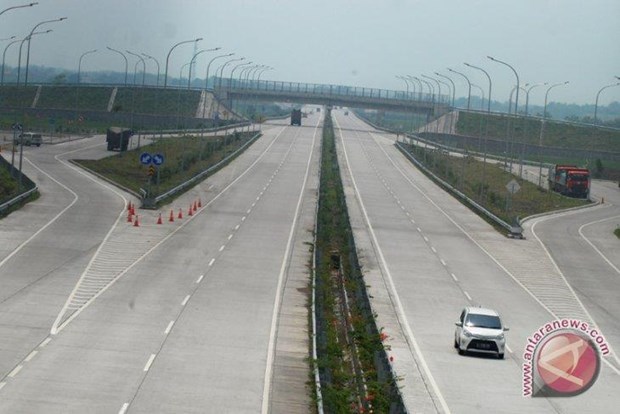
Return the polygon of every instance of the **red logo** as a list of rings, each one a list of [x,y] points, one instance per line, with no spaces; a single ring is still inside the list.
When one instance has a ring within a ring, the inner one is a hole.
[[[539,348],[535,359],[537,372],[539,376],[544,393],[559,396],[573,396],[583,393],[593,385],[600,370],[600,358],[596,347],[588,337],[572,332],[559,332],[549,336]]]

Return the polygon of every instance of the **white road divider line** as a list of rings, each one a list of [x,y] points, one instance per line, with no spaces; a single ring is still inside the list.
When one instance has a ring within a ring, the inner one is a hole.
[[[231,240],[233,236],[233,234],[231,234],[228,236],[228,240]]]
[[[436,248],[433,246],[431,246],[431,250],[434,251],[432,252],[436,254],[437,252]]]
[[[219,248],[219,252],[221,252],[225,249],[225,245],[223,245]]]
[[[170,332],[175,322],[174,321],[170,321],[166,328],[164,332],[165,335],[168,335]]]
[[[191,296],[189,295],[187,295],[182,302],[182,304],[180,305],[185,306],[189,300]]]
[[[156,354],[151,354],[143,370],[145,372],[149,371],[150,368],[156,356]]]
[[[20,372],[23,367],[23,365],[22,364],[18,364],[8,375],[8,377],[13,378]]]
[[[240,227],[240,225],[239,224],[235,226],[235,231],[239,229]]]
[[[394,305],[398,320],[409,345],[411,354],[420,365],[434,392],[436,398],[440,404],[444,414],[450,414],[451,412],[427,363],[422,353],[422,351],[413,333],[411,326],[405,313],[404,308],[396,287],[386,260],[377,238],[373,227],[371,223],[358,187],[355,180],[350,164],[344,138],[336,118],[336,123],[340,132],[343,151],[344,156],[354,190],[370,235],[373,242],[376,247],[376,251],[379,257],[380,263],[385,271],[385,275],[389,288],[389,292],[394,299]],[[421,232],[419,226],[417,231]]]
[[[246,216],[243,216],[241,220],[242,222],[246,220]]]
[[[208,266],[211,267],[215,261],[215,258],[212,258],[209,263]]]
[[[199,275],[201,276],[197,279],[196,283],[198,284],[203,280],[204,276],[204,273],[203,275]]]
[[[47,337],[39,346],[39,348],[43,348],[51,341],[51,337]]]
[[[440,263],[441,262],[443,266],[447,266],[447,263],[444,261],[446,260],[440,259]]]
[[[129,406],[129,403],[124,403],[120,410],[119,410],[118,414],[124,414],[126,413]]]
[[[33,350],[24,360],[25,362],[29,362],[32,358],[34,358],[38,352],[37,350]]]
[[[472,301],[472,298],[467,291],[463,291],[463,292],[469,301]]]
[[[451,276],[455,282],[458,282],[458,280],[457,276],[453,273],[451,273]]]

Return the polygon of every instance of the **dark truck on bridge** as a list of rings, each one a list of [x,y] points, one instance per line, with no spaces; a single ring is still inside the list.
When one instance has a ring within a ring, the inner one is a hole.
[[[588,198],[590,190],[590,174],[588,169],[579,167],[572,165],[556,165],[550,168],[548,177],[549,181],[549,188],[552,190],[568,196],[584,198]]]
[[[107,150],[112,151],[118,149],[121,151],[127,151],[129,140],[133,134],[132,130],[128,128],[116,127],[111,127],[107,129],[107,136],[106,140],[107,144]]]
[[[301,124],[302,114],[301,109],[293,109],[291,113],[291,125],[296,125],[301,126]]]

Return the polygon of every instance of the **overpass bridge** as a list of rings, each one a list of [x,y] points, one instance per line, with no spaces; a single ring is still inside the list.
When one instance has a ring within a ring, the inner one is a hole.
[[[275,81],[248,81],[226,78],[216,78],[214,84],[214,91],[220,100],[229,104],[235,100],[256,99],[269,101],[324,105],[341,106],[403,112],[416,112],[433,116],[438,116],[449,111],[450,103],[449,96],[443,95],[420,93],[409,93],[402,91],[338,85]]]

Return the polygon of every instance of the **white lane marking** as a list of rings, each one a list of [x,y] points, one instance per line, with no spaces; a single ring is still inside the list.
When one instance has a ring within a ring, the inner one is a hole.
[[[256,196],[256,201],[259,201],[260,200],[260,196],[258,196],[257,198]]]
[[[246,212],[246,214],[250,214],[251,213],[251,209],[248,209]]]
[[[204,276],[204,275],[205,274],[201,275],[200,276],[196,281],[197,285],[198,284],[203,280]]]
[[[180,305],[184,306],[186,305],[190,298],[190,295],[187,295],[182,302],[182,304]]]
[[[156,354],[151,354],[143,370],[145,372],[149,370],[156,356]]]
[[[141,256],[131,265],[117,275],[113,281],[105,287],[97,294],[91,298],[89,302],[82,306],[73,313],[58,327],[58,323],[66,311],[71,300],[71,296],[55,322],[50,333],[56,335],[83,311],[91,303],[110,288],[118,279],[129,271],[157,248],[164,243],[182,229],[198,215],[191,217],[157,243]],[[249,166],[236,178],[231,182],[207,203],[203,209],[214,203],[224,194],[254,168],[265,156],[281,135],[286,130],[285,126],[280,130],[269,144],[250,166]],[[88,174],[68,163],[61,161],[66,165],[104,188],[109,188]],[[81,281],[89,270],[87,268],[82,275],[75,289],[79,286]],[[119,219],[124,216],[125,209],[119,214]],[[105,244],[105,240],[100,244],[100,248]],[[99,248],[95,255],[98,255]],[[115,194],[120,194],[114,190]],[[71,152],[81,151],[82,149]]]
[[[421,233],[422,233],[422,231],[420,227],[417,227],[417,231]]]
[[[228,240],[231,240],[233,236],[233,234],[231,234],[228,236]]]
[[[37,350],[33,350],[24,360],[25,362],[29,362],[32,358],[34,358],[38,352]]]
[[[170,332],[175,322],[174,321],[170,321],[166,328],[164,332],[165,335],[168,335]]]
[[[429,240],[427,236],[424,236],[424,238],[425,242],[429,242]]]
[[[582,230],[586,227],[595,224],[615,219],[620,218],[620,216],[615,216],[607,218],[587,223],[579,227],[578,231],[580,235],[603,259],[608,265],[614,269],[616,273],[620,274],[620,269],[611,262],[592,242],[583,234]]]
[[[39,346],[39,348],[42,348],[46,346],[51,340],[50,336],[49,338],[48,336]]]
[[[211,267],[215,261],[215,258],[212,258],[209,263],[208,266]]]
[[[508,351],[509,353],[513,353],[513,352],[507,344],[506,343],[505,347]]]
[[[0,382],[0,390],[2,390],[6,384],[6,382]]]
[[[243,216],[241,220],[242,222],[246,220],[246,216]]]
[[[455,282],[458,282],[458,280],[457,276],[453,273],[451,273],[451,276]]]
[[[437,253],[437,251],[435,247],[431,246],[431,251],[432,249],[433,253]]]
[[[219,252],[221,252],[225,249],[225,245],[223,245],[219,248]]]
[[[267,414],[270,409],[270,403],[269,401],[271,389],[273,365],[273,361],[275,357],[275,341],[277,334],[277,323],[281,305],[284,275],[289,264],[293,240],[302,204],[304,192],[306,188],[311,166],[311,162],[316,144],[316,137],[320,121],[320,117],[315,127],[313,135],[311,148],[309,152],[304,179],[300,190],[294,217],[292,222],[282,263],[278,279],[278,283],[273,308],[268,349],[264,380],[261,414]]]
[[[8,377],[13,378],[20,372],[24,365],[20,364],[14,368],[8,375]]]
[[[447,264],[444,259],[440,259],[440,263],[441,262],[443,266],[447,266]]]
[[[124,403],[120,410],[119,410],[118,414],[125,414],[129,406],[129,403]]]
[[[0,262],[0,268],[10,259],[41,233],[51,225],[76,203],[79,197],[76,193],[66,186],[41,169],[26,158],[26,161],[30,164],[36,169],[46,176],[51,180],[62,187],[74,196],[73,201],[66,207],[62,210],[48,222],[36,232],[18,246]]]
[[[581,301],[575,292],[549,251],[546,246],[538,236],[535,230],[536,225],[541,222],[558,217],[559,216],[546,216],[534,222],[531,228],[532,233],[543,249],[549,259],[571,293],[586,315],[593,323],[598,331],[602,333],[602,331]],[[611,344],[608,343],[610,354],[620,366],[620,360],[612,348]],[[602,358],[603,361],[619,375],[620,375],[620,370],[609,363],[606,359]],[[549,310],[552,315],[559,319],[554,313]]]
[[[235,226],[235,231],[239,229],[240,227],[240,225],[239,224]]]
[[[411,223],[414,224],[416,223],[414,219],[411,219]]]
[[[399,295],[393,280],[392,276],[370,220],[354,177],[349,161],[345,143],[337,118],[336,121],[340,133],[344,156],[351,179],[361,210],[380,259],[381,264],[383,265],[390,289],[395,302],[397,314],[400,324],[409,340],[408,342],[411,344],[419,362],[435,393],[435,394],[441,405],[444,413],[450,414],[451,412],[434,378],[430,369],[427,364],[420,347],[416,340],[406,315]]]
[[[251,207],[254,208],[256,206],[256,202],[252,203]]]
[[[463,291],[465,295],[469,301],[472,301],[472,297],[469,295],[467,291]]]

